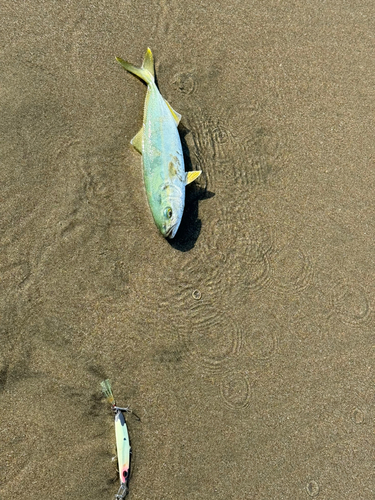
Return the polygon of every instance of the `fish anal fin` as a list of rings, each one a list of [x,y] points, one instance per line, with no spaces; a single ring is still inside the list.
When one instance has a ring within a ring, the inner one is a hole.
[[[192,171],[186,172],[186,185],[189,184],[195,180],[201,175],[202,171],[200,170],[196,171]]]
[[[135,135],[131,141],[131,143],[136,150],[141,154],[142,154],[142,150],[143,134],[143,126],[136,135]]]
[[[181,115],[173,109],[169,103],[164,98],[164,100],[168,107],[177,125],[178,125],[181,119]]]

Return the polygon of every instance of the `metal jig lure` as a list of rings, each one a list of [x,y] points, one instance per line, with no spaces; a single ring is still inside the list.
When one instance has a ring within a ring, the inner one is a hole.
[[[123,500],[125,497],[128,491],[127,483],[129,478],[130,458],[131,449],[130,445],[128,432],[124,416],[122,412],[130,412],[129,408],[124,408],[116,406],[115,400],[112,391],[110,381],[106,378],[101,384],[102,391],[111,405],[115,418],[115,429],[118,466],[120,478],[120,487],[115,497],[116,500]]]

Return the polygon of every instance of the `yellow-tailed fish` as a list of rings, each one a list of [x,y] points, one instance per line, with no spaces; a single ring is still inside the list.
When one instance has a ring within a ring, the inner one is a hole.
[[[127,484],[129,476],[130,458],[131,449],[129,439],[126,423],[122,411],[129,411],[128,408],[123,408],[117,407],[113,395],[110,383],[108,379],[101,382],[102,391],[111,405],[113,411],[115,416],[115,430],[118,465],[120,480],[120,487],[115,497],[116,499],[120,500],[124,499],[128,491]]]
[[[126,70],[132,73],[147,83],[147,91],[144,108],[143,126],[130,143],[142,154],[144,179],[148,201],[155,222],[159,230],[164,237],[173,238],[178,230],[183,213],[185,202],[185,186],[196,179],[202,171],[185,172],[183,155],[181,142],[177,127],[181,117],[161,95],[156,85],[154,77],[154,64],[152,52],[148,47],[141,67],[136,67],[118,57],[116,59]]]

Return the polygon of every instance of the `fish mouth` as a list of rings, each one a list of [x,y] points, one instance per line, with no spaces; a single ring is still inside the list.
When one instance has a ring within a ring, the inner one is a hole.
[[[170,239],[174,238],[174,237],[176,233],[178,228],[177,225],[173,225],[166,231],[164,235],[165,237]]]

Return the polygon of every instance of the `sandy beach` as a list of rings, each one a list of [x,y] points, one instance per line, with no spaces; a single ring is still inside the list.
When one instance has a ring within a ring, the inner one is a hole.
[[[374,120],[375,114],[374,1],[366,0],[210,2],[122,1],[63,2],[42,0],[16,1],[0,5],[0,157],[1,161],[0,258],[0,500],[24,497],[28,500],[111,500],[118,490],[113,415],[100,390],[100,382],[109,377],[118,405],[129,406],[139,418],[126,414],[133,453],[129,489],[130,500],[269,500],[273,499],[370,500],[374,493],[375,165]],[[187,189],[186,211],[177,237],[169,242],[158,233],[147,204],[140,157],[129,144],[141,125],[146,86],[119,66],[115,55],[140,66],[147,46],[153,50],[158,89],[182,116],[180,131],[187,170],[202,169],[203,175]]]

